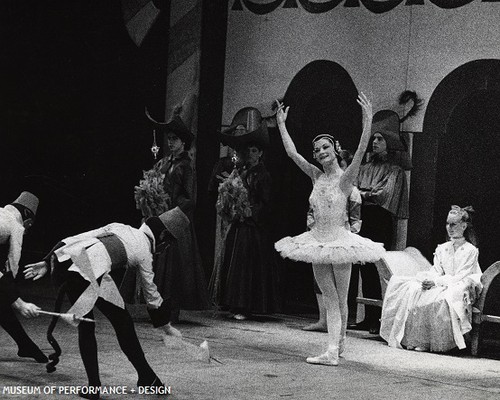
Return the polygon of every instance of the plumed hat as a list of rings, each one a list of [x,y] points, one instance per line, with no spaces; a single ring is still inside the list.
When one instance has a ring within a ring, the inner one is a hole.
[[[146,116],[152,124],[153,128],[162,129],[168,132],[171,132],[178,136],[180,140],[184,142],[186,149],[189,149],[194,139],[194,136],[191,130],[191,126],[194,113],[194,108],[196,104],[197,96],[194,92],[189,92],[184,99],[182,103],[174,108],[172,116],[168,122],[160,122],[154,119],[149,113],[147,107],[145,109]]]
[[[32,215],[36,215],[37,210],[39,202],[39,201],[38,197],[37,197],[31,193],[26,191],[23,191],[16,200],[11,203],[14,204],[18,204],[23,206],[29,210],[34,214]]]
[[[407,151],[407,146],[404,142],[400,134],[400,120],[398,114],[391,110],[381,110],[374,114],[372,121],[372,136],[376,133],[380,133],[386,141],[388,151]]]
[[[219,137],[222,144],[226,145],[236,150],[240,150],[249,144],[256,144],[265,149],[269,144],[269,138],[266,121],[262,117],[261,113],[257,108],[251,107],[246,107],[239,110],[234,116],[230,126],[228,128],[221,132]],[[236,127],[242,124],[246,129],[247,134],[235,135],[236,131],[237,133]]]
[[[178,207],[172,209],[163,213],[158,217],[162,222],[165,227],[172,236],[177,239],[183,236],[188,228],[190,223],[189,219],[183,211]]]
[[[174,115],[170,121],[165,125],[166,131],[174,133],[181,141],[185,143],[187,149],[189,149],[194,139],[194,136],[184,123],[182,119],[179,115]]]

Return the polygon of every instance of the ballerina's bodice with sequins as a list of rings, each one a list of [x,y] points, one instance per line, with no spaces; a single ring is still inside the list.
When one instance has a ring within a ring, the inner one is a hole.
[[[346,232],[347,210],[347,197],[340,188],[339,183],[339,175],[329,176],[322,173],[315,182],[309,200],[314,216],[314,224],[311,229],[311,232],[316,239],[320,241],[334,240]]]

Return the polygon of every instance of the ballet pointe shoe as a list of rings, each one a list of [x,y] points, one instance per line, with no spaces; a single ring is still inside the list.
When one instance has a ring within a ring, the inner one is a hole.
[[[338,364],[338,348],[334,347],[327,349],[327,352],[315,357],[308,357],[306,360],[307,363],[311,364],[331,366],[337,366]]]
[[[427,347],[419,346],[414,347],[416,346],[407,345],[406,348],[407,350],[411,350],[419,352],[427,352],[430,350]]]
[[[302,328],[302,330],[307,331],[326,332],[327,332],[327,324],[320,321],[319,321],[308,325],[307,325]]]

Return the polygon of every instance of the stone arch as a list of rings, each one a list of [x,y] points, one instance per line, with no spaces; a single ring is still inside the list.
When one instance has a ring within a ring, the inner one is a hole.
[[[445,221],[450,205],[457,204],[462,206],[472,204],[476,210],[475,227],[478,235],[480,252],[480,262],[483,269],[500,258],[500,249],[497,245],[500,235],[494,221],[500,220],[500,208],[497,200],[500,194],[500,158],[497,153],[500,148],[500,60],[492,59],[470,61],[459,67],[446,76],[435,89],[429,101],[424,118],[423,134],[415,136],[413,152],[413,168],[410,198],[410,217],[408,233],[408,243],[421,249],[430,257],[436,245],[446,240]]]
[[[319,133],[331,133],[340,141],[343,148],[355,151],[362,131],[362,111],[356,100],[358,92],[348,72],[339,64],[329,60],[315,60],[303,67],[294,77],[288,87],[284,97],[284,104],[290,107],[287,122],[287,127],[299,153],[312,163],[312,139]],[[273,177],[274,195],[274,239],[303,233],[306,229],[306,215],[308,208],[308,200],[312,187],[311,181],[286,155],[277,128],[275,132],[271,131],[271,157],[266,157],[266,163]],[[283,295],[286,309],[293,313],[297,312],[297,308],[305,304],[315,304],[314,294],[312,288],[312,271],[310,265],[280,259]]]

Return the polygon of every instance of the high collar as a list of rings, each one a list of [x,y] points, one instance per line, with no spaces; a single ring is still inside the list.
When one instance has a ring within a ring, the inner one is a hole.
[[[258,163],[252,166],[246,165],[245,166],[245,170],[248,172],[256,170],[254,171],[256,171],[263,168],[264,166],[263,162],[261,161],[258,162]]]
[[[467,241],[464,237],[460,237],[462,238],[450,238],[450,241],[454,249],[457,249],[464,245]]]
[[[389,160],[389,156],[388,152],[383,152],[385,153],[373,153],[371,159],[372,162],[379,163],[386,162]]]
[[[172,154],[171,153],[168,157],[168,161],[175,161],[185,159],[190,160],[189,153],[186,151],[184,151],[182,152],[176,156],[175,156]]]

